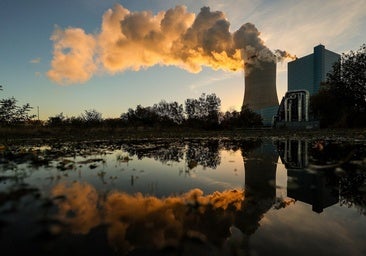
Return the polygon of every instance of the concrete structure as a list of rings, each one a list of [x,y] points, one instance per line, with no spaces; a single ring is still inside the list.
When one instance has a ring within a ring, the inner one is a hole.
[[[297,59],[288,63],[288,91],[299,90],[305,90],[309,91],[310,95],[318,92],[320,87],[321,83],[326,81],[327,75],[332,69],[334,63],[340,59],[340,55],[334,52],[327,50],[324,46],[320,44],[314,48],[314,52],[306,56]]]
[[[280,127],[303,128],[318,128],[320,124],[316,121],[310,120],[309,111],[309,101],[310,95],[307,90],[296,90],[294,91],[288,91],[283,98],[279,107],[277,113],[274,117],[274,121],[273,123],[274,127]]]
[[[276,62],[268,62],[256,60],[255,64],[247,63],[245,65],[245,89],[244,96],[243,105],[248,105],[248,107],[258,113],[262,116],[264,125],[272,125],[272,118],[276,113],[278,106],[278,100],[276,88]]]

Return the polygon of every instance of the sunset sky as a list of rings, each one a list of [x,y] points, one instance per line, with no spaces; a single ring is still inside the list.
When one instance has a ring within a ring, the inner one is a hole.
[[[186,1],[172,0],[140,0],[128,1],[106,0],[0,0],[0,83],[3,87],[0,98],[15,97],[21,104],[30,103],[35,114],[38,105],[40,110],[40,118],[44,120],[62,112],[67,116],[78,116],[86,109],[95,109],[103,114],[103,118],[116,117],[139,104],[148,107],[161,100],[183,102],[188,98],[197,98],[203,93],[215,93],[222,101],[221,111],[232,109],[239,110],[243,100],[244,91],[243,70],[237,68],[241,63],[241,51],[237,49],[234,36],[244,23],[252,23],[259,32],[259,40],[265,48],[272,51],[279,49],[300,57],[312,53],[313,47],[321,43],[329,50],[341,53],[358,49],[366,40],[366,0],[303,0],[243,0],[207,1],[193,0]],[[287,89],[287,64],[288,58],[277,63],[277,92],[280,100]]]

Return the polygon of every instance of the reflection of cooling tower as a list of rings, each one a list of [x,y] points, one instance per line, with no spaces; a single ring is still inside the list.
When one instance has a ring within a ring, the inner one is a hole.
[[[243,105],[248,105],[248,107],[255,111],[261,110],[265,108],[271,107],[278,106],[278,101],[276,87],[276,62],[270,62],[258,61],[256,65],[248,63],[245,64],[245,89]]]
[[[264,214],[271,209],[276,199],[276,174],[278,155],[273,144],[266,143],[249,152],[245,152],[245,147],[242,147],[242,151],[244,163],[245,175],[245,198],[242,207],[242,211],[238,213],[235,225],[237,227],[243,232],[249,235],[253,234],[258,229],[260,220],[262,219]]]

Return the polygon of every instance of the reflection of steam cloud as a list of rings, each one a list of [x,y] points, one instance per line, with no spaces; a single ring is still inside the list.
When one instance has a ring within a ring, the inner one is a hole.
[[[176,245],[187,236],[193,236],[200,239],[204,242],[214,242],[222,245],[229,235],[228,231],[236,212],[240,210],[243,199],[243,191],[234,190],[214,193],[209,195],[204,195],[198,188],[180,196],[172,196],[161,199],[151,196],[145,196],[141,194],[131,195],[125,193],[115,192],[110,194],[105,197],[98,195],[94,187],[86,184],[74,183],[69,186],[61,184],[53,188],[53,195],[59,198],[64,195],[65,199],[57,201],[59,209],[58,217],[68,226],[73,233],[87,233],[94,227],[104,224],[108,224],[108,236],[110,244],[123,253],[140,246],[159,248],[169,245]],[[213,230],[213,226],[218,227]]]
[[[51,63],[52,69],[47,73],[50,79],[60,84],[81,83],[89,80],[98,69],[106,70],[111,73],[127,70],[138,70],[156,65],[173,65],[192,72],[200,72],[203,66],[230,71],[243,70],[243,60],[252,64],[258,64],[262,61],[267,62],[275,62],[291,56],[284,51],[277,50],[274,55],[259,37],[260,33],[253,24],[247,23],[232,34],[229,29],[230,25],[223,12],[217,11],[212,12],[209,7],[203,7],[198,15],[187,12],[186,6],[177,6],[164,12],[163,10],[155,15],[151,11],[131,12],[118,4],[104,13],[99,34],[89,34],[80,28],[68,28],[64,30],[56,28],[51,38],[54,43],[53,59]]]
[[[63,220],[70,224],[71,231],[75,233],[80,233],[84,234],[88,233],[90,229],[96,226],[100,221],[101,216],[99,215],[97,207],[98,203],[98,195],[95,189],[89,185],[78,183],[74,183],[72,186],[68,187],[64,184],[60,184],[53,188],[53,193],[56,197],[59,196],[67,195],[67,199],[58,204],[59,208],[59,215],[62,216]]]

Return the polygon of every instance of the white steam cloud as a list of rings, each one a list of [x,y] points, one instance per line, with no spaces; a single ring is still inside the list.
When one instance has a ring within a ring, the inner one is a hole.
[[[212,12],[209,7],[203,7],[198,15],[187,12],[186,6],[176,6],[175,8],[160,12],[155,15],[151,11],[132,12],[117,4],[113,9],[109,9],[103,16],[100,34],[87,34],[82,28],[56,28],[51,38],[54,43],[53,58],[50,69],[47,74],[50,79],[59,84],[83,83],[91,78],[97,71],[106,71],[112,74],[129,70],[136,71],[156,65],[173,65],[194,73],[200,72],[203,66],[230,71],[243,70],[243,62],[255,64],[261,61],[280,61],[284,58],[291,57],[287,52],[278,50],[274,53],[268,49],[260,38],[260,33],[254,25],[250,23],[243,24],[240,29],[233,33],[229,31],[230,25],[223,12],[218,11]]]

